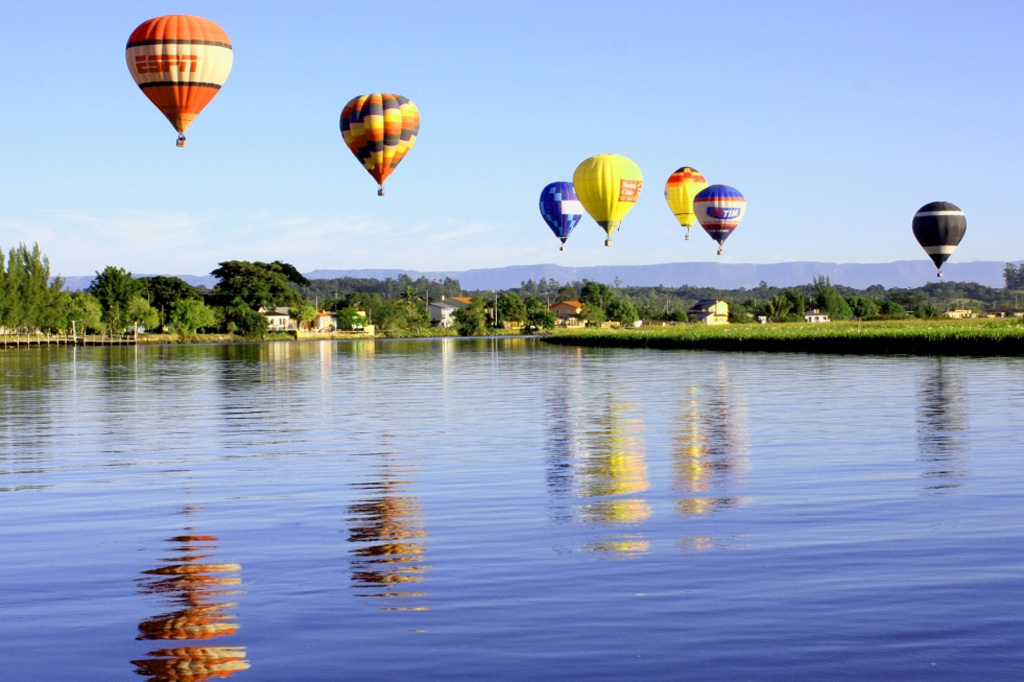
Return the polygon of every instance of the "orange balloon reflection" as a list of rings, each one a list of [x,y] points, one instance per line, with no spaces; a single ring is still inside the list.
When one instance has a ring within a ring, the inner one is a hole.
[[[402,494],[410,481],[404,480],[398,467],[384,466],[380,480],[357,485],[358,489],[367,491],[370,497],[349,506],[350,533],[348,541],[357,545],[351,551],[351,562],[353,586],[361,597],[403,598],[423,597],[426,593],[409,590],[407,586],[422,582],[429,566],[424,563],[425,544],[419,541],[427,536],[422,519],[423,511],[417,497]],[[428,610],[426,606],[407,605],[397,606],[380,607],[384,610]]]
[[[236,616],[227,613],[235,604],[224,600],[229,596],[239,594],[241,565],[234,563],[214,563],[207,560],[216,548],[217,538],[205,535],[187,534],[169,538],[174,550],[163,565],[144,571],[139,583],[142,593],[163,596],[178,609],[141,621],[137,639],[169,642],[207,640],[235,635],[239,627]],[[191,646],[162,647],[147,653],[148,658],[132,661],[138,675],[147,676],[151,682],[188,681],[192,682],[228,677],[249,667],[243,646]]]

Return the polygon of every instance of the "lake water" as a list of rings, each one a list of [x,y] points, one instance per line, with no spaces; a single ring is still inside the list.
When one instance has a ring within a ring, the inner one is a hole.
[[[564,348],[513,337],[508,339],[327,342],[0,351],[0,678],[14,680],[408,680],[491,679],[520,680],[945,680],[1024,679],[1024,359],[1014,358],[848,357]]]

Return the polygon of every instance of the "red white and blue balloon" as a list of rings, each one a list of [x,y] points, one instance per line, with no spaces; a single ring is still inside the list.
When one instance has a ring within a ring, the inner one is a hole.
[[[720,184],[713,184],[700,191],[694,198],[693,205],[696,217],[706,232],[719,244],[718,255],[722,255],[722,247],[725,241],[736,228],[744,216],[746,208],[745,198],[739,191],[729,186]]]
[[[548,184],[543,190],[540,197],[539,206],[541,214],[551,230],[562,243],[560,250],[565,251],[565,243],[570,234],[579,221],[583,212],[583,208],[577,196],[572,183],[561,181]]]

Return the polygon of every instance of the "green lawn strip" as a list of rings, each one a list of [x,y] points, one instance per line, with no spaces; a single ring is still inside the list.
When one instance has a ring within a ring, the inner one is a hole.
[[[548,343],[594,347],[642,347],[658,349],[694,349],[731,351],[890,355],[895,354],[987,356],[1024,356],[1024,323],[1014,319],[982,319],[978,320],[913,320],[870,322],[843,322],[820,324],[738,324],[717,326],[691,325],[629,329],[594,329],[560,330],[543,338]]]

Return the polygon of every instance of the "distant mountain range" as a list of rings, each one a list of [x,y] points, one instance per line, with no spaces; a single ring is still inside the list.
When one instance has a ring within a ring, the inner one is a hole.
[[[303,274],[309,279],[362,278],[384,279],[405,274],[414,279],[457,279],[464,290],[510,289],[532,279],[538,281],[543,278],[563,283],[586,280],[612,285],[617,278],[622,286],[702,286],[723,289],[757,288],[762,280],[771,286],[783,287],[810,284],[815,277],[825,276],[834,284],[863,289],[876,284],[889,288],[915,288],[936,280],[936,271],[931,261],[922,260],[867,264],[842,264],[822,262],[793,262],[770,264],[728,264],[705,262],[635,265],[570,267],[553,264],[522,265],[470,270],[420,271],[397,269],[378,269],[314,270]],[[945,281],[972,282],[992,287],[1003,287],[1006,261],[948,262],[943,268]],[[87,288],[94,276],[65,277],[66,287],[72,291]],[[177,275],[191,284],[212,287],[218,281],[212,276]]]

